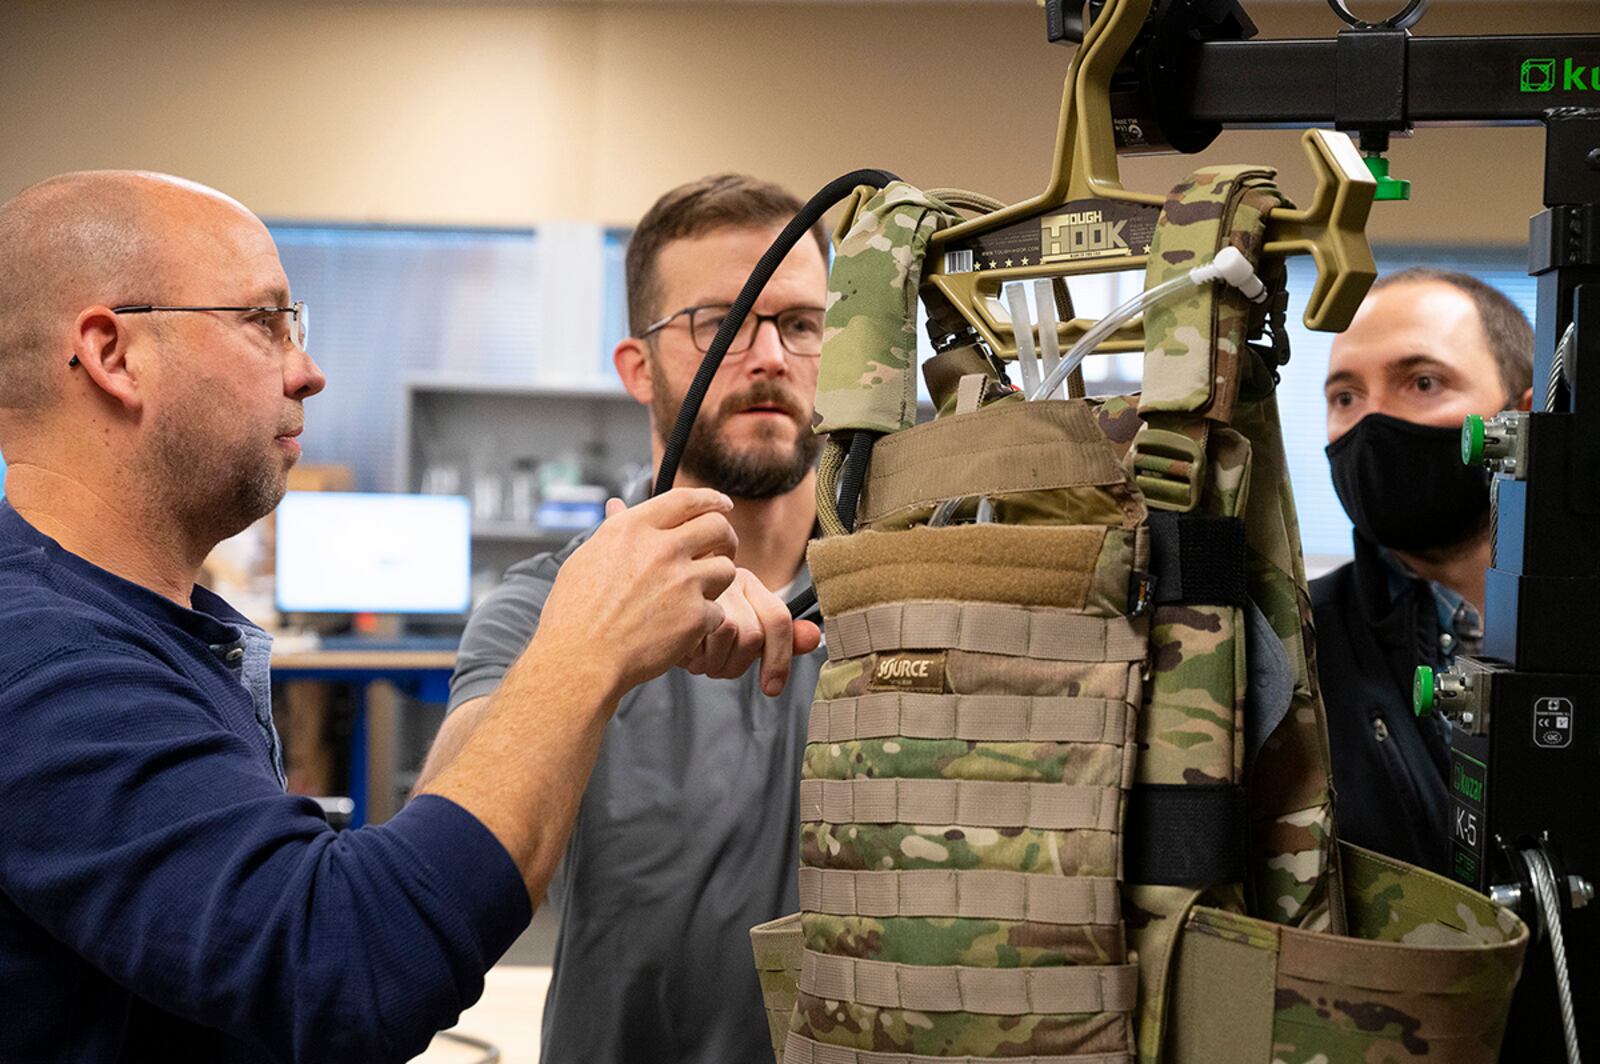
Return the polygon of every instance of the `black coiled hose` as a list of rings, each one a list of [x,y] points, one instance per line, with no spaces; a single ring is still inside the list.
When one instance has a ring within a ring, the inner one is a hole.
[[[687,390],[665,447],[654,490],[656,496],[672,488],[692,429],[712,381],[734,337],[768,282],[789,252],[828,211],[858,187],[865,185],[881,189],[898,178],[885,170],[865,169],[846,174],[828,183],[807,202],[763,254],[731,306]],[[856,507],[875,435],[857,431],[852,439],[841,486],[840,513],[848,528],[853,528]],[[815,588],[808,587],[788,603],[792,617],[801,617],[816,605]]]

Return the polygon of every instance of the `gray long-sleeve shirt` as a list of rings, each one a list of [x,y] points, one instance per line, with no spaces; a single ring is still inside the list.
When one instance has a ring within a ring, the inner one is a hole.
[[[710,680],[676,669],[629,692],[609,723],[565,855],[550,888],[561,917],[552,982],[544,1013],[542,1060],[551,1064],[659,1061],[721,1064],[772,1059],[768,1032],[748,938],[749,927],[797,911],[798,783],[810,704],[824,652],[796,658],[789,684],[777,699],[762,695],[756,667],[737,680]],[[517,564],[472,617],[462,641],[450,699],[451,708],[494,691],[509,666],[531,639],[560,565],[588,534],[557,551]]]

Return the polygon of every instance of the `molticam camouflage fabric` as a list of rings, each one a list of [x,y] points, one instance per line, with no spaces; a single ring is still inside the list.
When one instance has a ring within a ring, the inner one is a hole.
[[[1338,842],[1304,571],[1273,392],[1275,366],[1247,342],[1259,313],[1232,288],[1198,287],[1147,314],[1144,394],[1024,404],[1008,397],[913,428],[906,419],[912,305],[904,298],[929,236],[952,217],[913,188],[859,193],[835,266],[818,406],[826,426],[892,430],[875,451],[857,531],[814,542],[809,555],[828,637],[801,778],[801,912],[751,932],[776,1054],[784,1064],[907,1064],[927,1060],[1027,1060],[1037,1064],[1378,1064],[1419,1061],[1494,1062],[1529,932],[1514,916],[1453,882]],[[1128,796],[1138,788],[1242,788],[1250,832],[1243,880],[1201,884],[1127,882],[1122,835]],[[1267,213],[1283,201],[1267,169],[1201,169],[1170,194],[1149,259],[1148,285],[1207,261],[1227,241],[1257,261]],[[1145,600],[1155,510],[1243,524],[1244,602]],[[926,527],[954,455],[969,469],[994,470],[994,484],[958,488],[989,495],[997,522]]]
[[[824,348],[849,349],[856,357],[821,361],[817,390],[818,433],[825,434],[853,428],[887,433],[912,426],[916,416],[916,304],[927,240],[936,232],[960,219],[952,209],[905,182],[893,182],[881,191],[865,187],[858,189],[836,237],[824,328]]]

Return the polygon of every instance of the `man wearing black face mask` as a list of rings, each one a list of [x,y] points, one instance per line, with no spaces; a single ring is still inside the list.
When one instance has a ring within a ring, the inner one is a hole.
[[[1354,561],[1312,583],[1320,685],[1326,705],[1341,836],[1350,841],[1444,874],[1447,850],[1445,778],[1449,740],[1441,718],[1416,719],[1410,709],[1412,672],[1419,663],[1443,668],[1460,652],[1475,652],[1481,636],[1485,575],[1490,562],[1488,476],[1461,463],[1458,437],[1464,417],[1528,405],[1531,396],[1532,330],[1524,314],[1502,294],[1468,275],[1413,268],[1379,279],[1348,330],[1333,341],[1326,385],[1330,467],[1335,488],[1354,525]]]

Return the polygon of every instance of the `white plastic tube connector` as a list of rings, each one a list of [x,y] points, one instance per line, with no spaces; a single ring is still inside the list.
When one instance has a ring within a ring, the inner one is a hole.
[[[1218,252],[1211,262],[1190,271],[1189,277],[1197,286],[1219,279],[1237,289],[1250,300],[1257,303],[1264,301],[1267,293],[1264,285],[1243,255],[1230,244]]]

